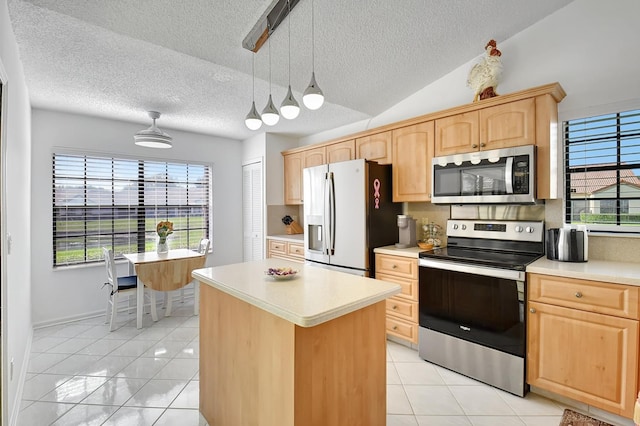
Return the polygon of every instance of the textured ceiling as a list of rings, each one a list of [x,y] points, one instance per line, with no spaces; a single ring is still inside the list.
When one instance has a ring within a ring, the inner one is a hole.
[[[148,126],[147,110],[157,110],[163,113],[157,125],[164,130],[178,129],[244,140],[254,133],[244,127],[244,117],[251,106],[251,71],[252,53],[242,48],[242,41],[273,0],[8,0],[10,15],[24,67],[32,103],[36,107],[74,112],[135,122]],[[567,4],[572,0],[315,0],[315,67],[318,84],[325,93],[326,103],[319,111],[309,111],[304,108],[296,121],[281,120],[276,126],[259,129],[300,137],[368,118],[385,110],[464,63],[482,54],[485,42],[494,37],[499,43]],[[288,73],[288,19],[291,24],[291,84],[299,104],[311,73],[311,0],[302,0],[270,38],[273,100],[279,106],[286,93]],[[256,55],[255,99],[258,110],[264,109],[269,91],[269,47],[267,43]]]

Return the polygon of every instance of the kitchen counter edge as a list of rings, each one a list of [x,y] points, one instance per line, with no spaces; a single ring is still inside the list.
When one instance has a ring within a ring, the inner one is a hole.
[[[621,262],[598,260],[590,260],[586,262],[575,263],[554,261],[543,257],[528,265],[526,269],[526,273],[532,273],[604,282],[636,286],[640,286],[640,264],[628,262]]]
[[[281,240],[289,242],[298,243],[303,243],[304,241],[304,234],[285,234],[281,235],[271,235],[266,237],[266,239]]]
[[[399,248],[395,247],[395,245],[390,245],[388,246],[374,248],[374,253],[406,257],[413,258],[417,259],[419,256],[419,252],[427,251],[419,247]]]

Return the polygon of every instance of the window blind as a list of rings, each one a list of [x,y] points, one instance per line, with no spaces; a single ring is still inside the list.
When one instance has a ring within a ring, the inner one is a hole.
[[[640,109],[568,121],[563,124],[565,147],[565,222],[572,224],[587,224],[591,230],[600,230],[612,232],[640,232]]]
[[[157,237],[156,226],[159,221],[171,221],[174,225],[174,232],[169,238],[170,248],[196,248],[201,238],[208,238],[211,220],[210,213],[211,200],[210,195],[211,179],[210,166],[199,164],[179,163],[64,154],[54,153],[53,161],[53,265],[60,266],[102,261],[102,246],[112,248],[116,256],[126,253],[150,251],[155,250]]]

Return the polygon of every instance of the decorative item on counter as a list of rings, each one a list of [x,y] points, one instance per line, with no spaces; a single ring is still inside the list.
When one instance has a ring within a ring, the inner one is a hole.
[[[159,238],[157,246],[157,253],[167,253],[169,249],[168,248],[167,237],[173,233],[173,223],[169,221],[162,221],[157,224],[156,230]]]
[[[279,268],[269,268],[266,272],[265,270],[265,275],[276,280],[282,280],[291,279],[295,277],[298,272],[290,267],[281,267]]]
[[[485,47],[486,55],[480,62],[473,66],[469,73],[467,81],[467,86],[473,89],[474,93],[474,97],[473,102],[497,96],[496,89],[501,78],[502,73],[501,52],[497,49],[495,40],[490,40]]]
[[[290,215],[287,215],[282,218],[282,222],[285,224],[286,228],[286,233],[289,234],[300,234],[304,232],[302,227],[295,221],[293,219]]]
[[[429,222],[428,219],[422,222],[423,238],[419,245],[423,249],[429,250],[435,247],[439,247],[442,243],[440,237],[442,233],[442,227],[434,222]]]

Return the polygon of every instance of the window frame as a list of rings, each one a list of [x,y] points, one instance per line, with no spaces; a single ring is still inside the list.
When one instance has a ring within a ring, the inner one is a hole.
[[[57,148],[51,152],[51,191],[52,231],[52,265],[54,269],[85,266],[103,262],[101,250],[98,259],[88,255],[91,237],[110,236],[110,243],[99,239],[99,245],[114,249],[114,242],[118,236],[122,237],[126,235],[131,249],[140,252],[143,247],[148,251],[148,241],[150,230],[149,219],[156,222],[173,219],[158,212],[175,209],[182,223],[179,227],[175,226],[175,236],[181,233],[180,238],[174,238],[173,243],[178,245],[172,248],[191,248],[189,241],[193,240],[192,232],[200,233],[202,237],[211,239],[213,232],[213,163],[176,159],[144,157],[102,152],[84,152]],[[110,203],[96,204],[87,203],[86,195],[92,180],[88,175],[94,173],[86,168],[87,161],[91,161],[111,163],[110,177],[103,180],[107,182],[129,181],[134,183],[137,194],[133,197],[136,201],[125,204],[115,204],[114,186],[108,189],[111,195]],[[57,230],[59,212],[76,208],[83,212],[81,216],[85,229],[75,236],[82,239],[82,260],[60,262],[57,255],[57,243],[66,237],[61,237]],[[56,159],[60,160],[65,157],[74,157],[81,160],[85,167],[81,177],[75,176],[74,180],[83,182],[81,187],[85,197],[82,204],[77,206],[56,204],[56,179],[64,179],[65,175],[56,171]],[[90,210],[109,211],[113,213],[104,220],[112,222],[116,217],[115,211],[124,211],[127,219],[136,226],[130,226],[128,232],[117,231],[114,223],[108,233],[101,227],[98,235],[87,232],[87,220]],[[171,204],[169,196],[165,195],[165,205],[148,199],[145,204],[145,184],[149,182],[157,182],[168,188],[171,184],[184,185],[188,187],[179,203]],[[203,167],[205,182],[190,181],[188,178],[174,179],[170,173],[171,168],[184,168],[183,174],[191,168]],[[206,202],[199,204],[189,204],[188,195],[194,182],[195,188],[202,187],[206,192]],[[113,166],[117,163],[135,163],[134,179],[127,179],[123,171],[119,176]],[[164,167],[166,173],[163,179],[152,180],[145,177],[145,167],[148,171],[151,165]],[[204,210],[197,221],[201,226],[189,226],[190,217],[189,212],[195,207]],[[122,253],[115,252],[117,260],[123,258]]]
[[[565,124],[570,121],[579,120],[587,120],[609,115],[623,114],[629,112],[636,111],[640,111],[640,100],[632,100],[610,104],[595,106],[560,112],[558,118],[558,137],[561,142],[558,154],[562,158],[563,172],[562,176],[563,182],[562,195],[562,223],[566,225],[571,225],[568,210],[568,205],[570,198],[571,187],[567,170],[568,166],[567,149],[567,144],[565,128]],[[592,235],[635,237],[640,237],[640,226],[609,224],[602,224],[586,223],[587,228]],[[606,198],[609,200],[629,200],[626,198],[620,198],[619,196],[615,198]],[[573,201],[583,201],[586,199],[582,198]],[[619,140],[615,147],[620,148]],[[616,170],[625,170],[620,168],[616,168]]]

